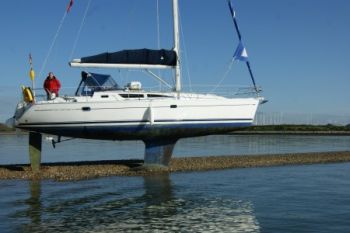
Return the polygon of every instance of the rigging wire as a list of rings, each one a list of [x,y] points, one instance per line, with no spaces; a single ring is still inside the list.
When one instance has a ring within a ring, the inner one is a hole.
[[[223,75],[222,76],[220,80],[216,86],[209,92],[211,94],[217,89],[226,78],[229,73],[231,70],[235,60],[235,58],[232,58],[229,64],[228,65],[227,69]]]
[[[236,14],[231,0],[227,0],[230,13],[231,13],[232,19],[234,23],[235,28],[240,42],[242,42],[242,37],[239,28],[236,18]],[[245,60],[250,76],[255,89],[256,93],[259,93],[259,91],[256,85],[255,79],[251,68],[249,60]]]
[[[160,23],[159,8],[159,0],[155,1],[157,2],[157,41],[158,49],[160,49]]]
[[[46,67],[48,59],[50,55],[55,44],[61,29],[67,15],[67,11],[65,10],[64,14],[60,22],[56,32],[54,36],[53,40],[50,46],[47,54],[45,58],[39,73],[39,78],[41,77],[43,72]]]
[[[156,13],[157,21],[157,41],[158,51],[160,48],[160,21],[159,6],[159,0],[156,1],[157,15]],[[162,84],[160,81],[159,83],[159,90],[160,92],[162,88]],[[162,71],[158,70],[158,76],[161,76],[161,72]]]
[[[237,35],[240,42],[240,45],[242,45],[242,52],[239,52],[242,53],[244,48],[245,51],[245,49],[241,43],[242,43],[242,37],[239,28],[236,18],[236,14],[232,4],[231,0],[227,0],[229,9],[232,19],[233,20]],[[227,70],[226,70],[218,84],[212,89],[210,93],[214,92],[225,79],[232,68],[233,64],[236,59],[238,60],[242,60],[241,59],[236,57],[236,54],[235,54],[228,66]],[[258,93],[258,90],[256,86],[253,74],[251,70],[250,64],[248,60],[246,60],[246,64],[254,86],[255,91]],[[239,54],[239,56],[243,56],[240,54]]]
[[[91,0],[89,0],[89,1],[86,7],[81,23],[76,37],[73,45],[71,53],[69,57],[69,61],[71,61],[77,45],[78,41],[80,37],[81,32],[83,27],[84,26],[86,17],[91,3]]]
[[[186,42],[185,44],[185,39],[183,31],[182,22],[181,14],[179,11],[179,15],[180,31],[182,40],[181,41],[184,49],[183,49],[185,57],[186,69],[188,78],[189,86],[190,91],[192,91],[192,85],[190,71],[189,61],[187,51]]]

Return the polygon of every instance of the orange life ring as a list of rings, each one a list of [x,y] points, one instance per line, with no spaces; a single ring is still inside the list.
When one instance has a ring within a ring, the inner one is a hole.
[[[23,97],[23,98],[25,102],[30,103],[34,102],[33,92],[32,91],[30,87],[22,87]]]

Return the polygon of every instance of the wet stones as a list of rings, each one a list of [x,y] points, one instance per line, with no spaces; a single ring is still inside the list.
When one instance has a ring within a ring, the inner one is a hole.
[[[174,158],[171,161],[169,167],[156,168],[150,167],[144,168],[142,160],[127,160],[105,161],[81,162],[59,163],[52,163],[42,164],[40,172],[38,173],[33,172],[28,164],[16,165],[0,165],[0,179],[50,179],[62,181],[69,180],[74,180],[89,179],[110,176],[142,176],[153,175],[161,173],[216,170],[221,169],[246,168],[258,167],[279,166],[310,164],[329,163],[350,162],[350,151],[344,152],[301,153],[289,154],[265,155],[224,156],[202,157]]]

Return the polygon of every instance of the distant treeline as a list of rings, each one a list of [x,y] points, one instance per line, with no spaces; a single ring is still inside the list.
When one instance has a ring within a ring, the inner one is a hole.
[[[284,124],[280,125],[265,125],[248,127],[243,129],[245,131],[287,131],[310,132],[333,131],[349,131],[350,133],[350,124],[349,124],[345,126],[341,126],[329,124],[325,125],[299,125],[287,124]]]
[[[4,132],[5,130],[5,132],[14,131],[14,129],[8,127],[4,124],[0,123],[0,131]]]

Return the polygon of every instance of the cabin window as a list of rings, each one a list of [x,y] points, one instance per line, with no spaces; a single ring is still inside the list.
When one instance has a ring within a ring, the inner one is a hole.
[[[147,97],[150,98],[157,98],[164,97],[168,97],[170,96],[159,94],[147,94]]]
[[[120,94],[121,97],[126,98],[144,98],[144,95],[142,94]]]

